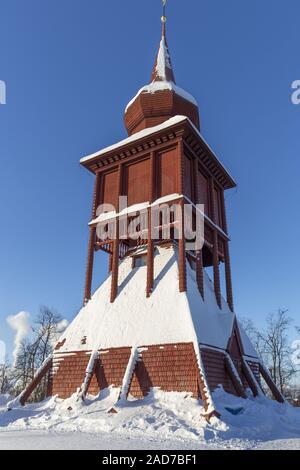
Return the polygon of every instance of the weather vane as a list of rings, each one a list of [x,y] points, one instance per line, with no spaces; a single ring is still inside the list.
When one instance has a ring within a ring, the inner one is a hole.
[[[163,14],[161,18],[162,22],[165,23],[166,23],[167,20],[166,15],[166,10],[167,0],[162,0],[163,6]]]

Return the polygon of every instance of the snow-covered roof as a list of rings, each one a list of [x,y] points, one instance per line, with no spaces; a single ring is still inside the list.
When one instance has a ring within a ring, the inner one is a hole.
[[[84,163],[95,158],[117,149],[130,143],[132,143],[144,137],[146,137],[154,133],[172,126],[176,124],[189,119],[185,116],[178,115],[167,120],[161,124],[156,126],[147,128],[140,131],[122,140],[117,143],[102,149],[90,155],[83,157],[80,161],[80,163]]]
[[[147,128],[140,131],[114,144],[82,158],[81,157],[80,163],[83,164],[95,158],[117,149],[126,145],[137,141],[143,138],[155,133],[173,126],[176,124],[186,121],[191,125],[194,130],[209,149],[218,163],[234,183],[234,180],[230,173],[226,168],[221,162],[216,155],[197,128],[187,116],[177,115],[156,126]]]
[[[160,80],[167,81],[172,78],[174,82],[174,77],[172,67],[171,59],[167,44],[165,35],[163,35],[160,44],[156,63],[155,68],[153,72],[153,78]]]
[[[127,105],[125,109],[125,114],[129,108],[134,102],[140,94],[144,93],[148,93],[153,94],[157,92],[166,90],[173,91],[180,96],[186,100],[192,103],[193,105],[198,106],[196,99],[189,93],[175,84],[173,81],[161,80],[163,81],[154,81],[151,83],[142,87],[134,97]]]
[[[225,300],[222,300],[222,311],[217,305],[212,283],[205,273],[205,302],[201,296],[197,285],[195,273],[187,262],[187,293],[180,293],[178,286],[178,270],[177,249],[172,247],[168,248],[159,247],[156,252],[154,266],[154,288],[151,297],[147,299],[145,291],[147,270],[145,266],[132,269],[131,257],[127,258],[121,262],[119,272],[119,293],[114,303],[110,303],[109,293],[111,284],[111,274],[95,293],[87,305],[82,309],[59,340],[67,339],[57,353],[85,350],[91,350],[130,346],[144,346],[156,344],[171,344],[183,342],[197,342],[203,345],[226,349],[233,327],[235,316],[230,310]],[[87,337],[83,345],[82,337]]]
[[[176,85],[169,51],[165,34],[165,30],[163,30],[163,34],[161,39],[158,53],[155,65],[152,74],[152,82],[147,85],[142,87],[134,97],[128,104],[125,110],[125,114],[129,108],[139,96],[143,93],[148,94],[146,93],[154,94],[158,92],[167,90],[172,91],[186,100],[190,102],[194,105],[198,107],[198,104],[194,97],[183,89]]]

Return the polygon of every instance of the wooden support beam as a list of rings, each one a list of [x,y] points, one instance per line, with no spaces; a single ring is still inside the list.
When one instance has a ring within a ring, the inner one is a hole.
[[[93,269],[95,248],[96,236],[96,226],[90,228],[87,261],[85,282],[84,299],[83,303],[84,305],[90,300],[91,296],[92,283]],[[100,175],[99,171],[96,175],[94,189],[93,201],[92,210],[92,220],[94,220],[96,216],[98,204],[99,204],[100,190]]]
[[[229,307],[232,312],[234,311],[233,295],[232,286],[231,269],[230,260],[229,245],[228,241],[224,241],[224,247],[225,267],[226,288],[227,302]]]
[[[179,224],[179,238],[178,242],[179,246],[179,258],[178,262],[179,266],[179,292],[186,292],[187,288],[186,273],[186,264],[185,241],[185,235],[184,212],[184,197],[180,201],[180,207],[178,211],[177,220]],[[178,190],[179,194],[184,194],[184,153],[183,140],[181,139],[178,143]]]
[[[218,235],[216,230],[214,230],[213,243],[213,261],[214,283],[214,289],[217,303],[220,309],[222,308],[221,295],[220,277],[219,264],[218,243]]]
[[[151,208],[152,207],[148,208],[148,239],[147,260],[147,279],[146,294],[148,298],[149,298],[152,292],[153,287],[154,283],[154,245],[152,237],[152,215]]]
[[[111,273],[112,271],[112,254],[109,254],[109,259],[108,268],[108,272]]]
[[[245,358],[243,358],[242,361],[242,370],[245,377],[253,394],[254,398],[255,397],[262,395],[262,392],[258,383],[252,371]]]
[[[83,304],[86,305],[89,300],[91,299],[92,279],[93,275],[94,255],[95,251],[96,233],[96,228],[94,227],[90,227],[90,231],[88,247],[88,254],[87,261],[86,274],[85,285],[84,296],[84,300]]]
[[[204,280],[203,261],[203,254],[202,250],[198,250],[196,253],[196,278],[198,287],[200,292],[203,299],[203,301],[205,296],[204,289]]]
[[[99,355],[98,350],[94,350],[91,354],[85,374],[85,377],[83,382],[77,394],[76,401],[80,401],[80,400],[84,401],[86,397],[92,378],[95,372],[99,357]]]
[[[53,356],[52,355],[48,356],[40,368],[36,373],[33,379],[30,383],[21,393],[18,397],[7,404],[7,409],[10,410],[16,405],[20,404],[24,406],[26,402],[35,389],[39,384],[44,377],[49,371],[52,367],[52,362]]]
[[[153,288],[154,282],[154,241],[152,238],[153,234],[152,233],[152,210],[150,206],[148,209],[148,221],[147,225],[148,231],[147,238],[148,242],[147,257],[147,280],[146,293],[147,297],[150,297]],[[156,186],[155,182],[156,178],[156,161],[155,152],[151,152],[150,159],[150,178],[149,199],[150,205],[154,201],[156,196],[155,191]]]
[[[237,370],[232,360],[229,355],[230,354],[227,354],[224,359],[224,363],[226,371],[228,374],[233,384],[236,391],[239,396],[245,399],[247,398],[242,382],[240,378]]]
[[[260,363],[259,365],[259,369],[260,373],[268,386],[270,389],[274,397],[278,402],[283,403],[286,401],[278,388],[274,382],[270,374],[266,368],[265,367],[265,366]]]
[[[135,370],[137,362],[141,359],[141,353],[138,348],[132,347],[129,359],[123,379],[122,384],[117,400],[116,404],[106,411],[109,413],[118,413],[117,408],[116,410],[117,403],[121,401],[124,402],[126,401],[128,396],[131,384]]]
[[[120,222],[118,217],[116,217],[115,222],[114,239],[113,244],[112,263],[111,286],[111,291],[110,300],[112,304],[115,300],[118,293],[118,286],[119,264],[119,257],[120,239],[119,226]],[[118,167],[118,191],[117,212],[119,212],[119,198],[121,194],[122,188],[123,168],[121,164]]]
[[[224,249],[225,267],[226,289],[227,298],[227,302],[229,307],[232,312],[234,311],[233,293],[232,286],[231,270],[230,255],[229,244],[228,240],[224,240]],[[223,229],[226,234],[228,233],[227,222],[225,202],[224,194],[224,190],[222,190],[221,206],[222,214],[223,225]]]
[[[187,292],[186,264],[186,260],[185,243],[185,238],[184,215],[184,199],[182,199],[180,203],[180,208],[179,215],[180,219],[179,240],[178,239],[179,247],[179,251],[178,255],[179,257],[178,261],[179,269],[179,292]]]
[[[115,220],[115,239],[113,243],[112,265],[111,282],[111,292],[110,301],[112,304],[115,300],[117,296],[118,292],[118,282],[119,260],[119,220],[117,217]]]

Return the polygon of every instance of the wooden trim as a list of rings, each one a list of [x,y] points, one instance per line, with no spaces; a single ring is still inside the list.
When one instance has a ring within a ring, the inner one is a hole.
[[[107,163],[100,166],[96,163],[93,164],[96,165],[96,169],[88,168],[85,163],[83,165],[93,173],[97,171],[105,172],[109,172],[117,168],[120,163],[129,164],[134,161],[138,161],[144,159],[151,154],[152,150],[158,153],[167,151],[172,147],[176,148],[178,142],[182,140],[182,137],[175,136],[175,133],[171,140],[165,142],[157,143],[152,139],[152,145],[147,144],[147,148],[139,151],[137,150],[132,154],[127,154],[130,152],[123,150],[118,153],[122,156],[121,157],[113,161]],[[107,160],[111,160],[110,156]],[[142,143],[138,146],[141,147]]]

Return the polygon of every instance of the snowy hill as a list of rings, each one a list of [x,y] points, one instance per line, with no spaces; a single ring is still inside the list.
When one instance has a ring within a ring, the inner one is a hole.
[[[32,404],[22,408],[7,412],[4,406],[0,406],[0,449],[29,448],[126,449],[225,449],[300,448],[300,410],[267,399],[263,397],[244,400],[225,393],[221,388],[214,393],[214,398],[222,414],[223,421],[214,418],[209,425],[201,416],[203,410],[198,401],[185,394],[172,392],[166,393],[155,389],[144,401],[133,400],[119,406],[117,414],[108,414],[107,409],[115,402],[118,389],[103,391],[98,398],[90,396],[86,404],[76,403],[74,397],[64,401],[54,397],[39,404]]]

